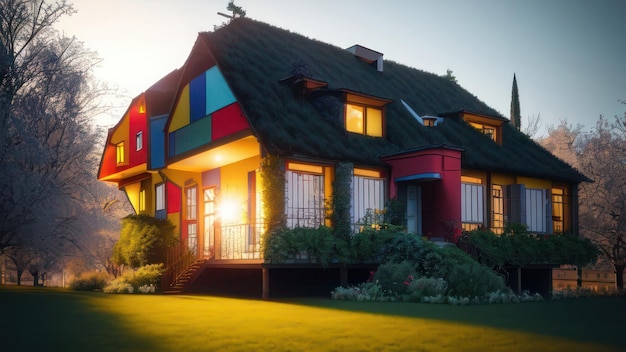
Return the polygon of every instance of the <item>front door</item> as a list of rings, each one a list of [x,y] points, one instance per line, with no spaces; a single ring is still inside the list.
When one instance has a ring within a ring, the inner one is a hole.
[[[407,187],[407,212],[406,216],[407,224],[407,230],[409,233],[422,234],[422,215],[421,192],[421,187],[412,185]]]

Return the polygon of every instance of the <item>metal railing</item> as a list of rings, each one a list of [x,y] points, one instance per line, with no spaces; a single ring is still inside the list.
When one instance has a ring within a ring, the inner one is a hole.
[[[264,228],[264,224],[238,224],[236,225],[228,225],[215,228],[215,237],[216,259],[231,259],[235,260],[258,259],[262,259],[261,250],[261,234]]]
[[[162,277],[161,283],[162,285],[162,289],[166,289],[174,285],[179,276],[185,272],[196,260],[196,249],[188,247],[187,243],[179,243],[174,247],[170,248],[167,253],[165,271]]]

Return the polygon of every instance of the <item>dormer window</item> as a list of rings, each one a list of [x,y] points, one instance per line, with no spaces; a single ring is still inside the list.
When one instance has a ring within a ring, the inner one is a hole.
[[[346,103],[346,112],[345,123],[347,131],[377,137],[382,137],[383,133],[383,125],[382,110],[379,108],[363,106],[351,103]]]
[[[345,127],[348,132],[357,133],[374,137],[383,137],[384,133],[384,115],[383,110],[385,105],[391,102],[390,100],[357,93],[350,91],[346,91],[344,111],[345,114],[344,119]]]
[[[509,120],[500,117],[485,115],[464,111],[442,114],[441,117],[456,117],[461,119],[467,123],[473,128],[484,134],[499,145],[503,145],[503,140],[502,125]]]
[[[470,125],[489,137],[494,141],[497,141],[497,127],[475,122],[470,122]]]

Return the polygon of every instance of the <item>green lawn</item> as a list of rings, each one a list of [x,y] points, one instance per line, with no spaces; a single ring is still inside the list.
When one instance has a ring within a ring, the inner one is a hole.
[[[347,302],[318,299],[298,299],[278,301],[249,300],[197,295],[166,296],[162,295],[110,295],[99,293],[78,293],[55,289],[0,286],[0,351],[269,351],[580,351],[626,351],[626,341],[622,338],[626,298],[591,298],[575,300],[493,305],[459,306],[406,303],[369,303]]]

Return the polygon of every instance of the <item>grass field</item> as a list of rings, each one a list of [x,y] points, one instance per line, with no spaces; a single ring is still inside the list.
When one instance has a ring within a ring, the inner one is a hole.
[[[291,351],[602,351],[626,351],[626,341],[623,336],[626,298],[590,298],[574,300],[492,305],[456,306],[407,303],[365,303],[336,301],[321,299],[297,299],[278,301],[263,301],[196,295],[110,295],[99,293],[78,293],[57,289],[0,286],[0,351]]]

